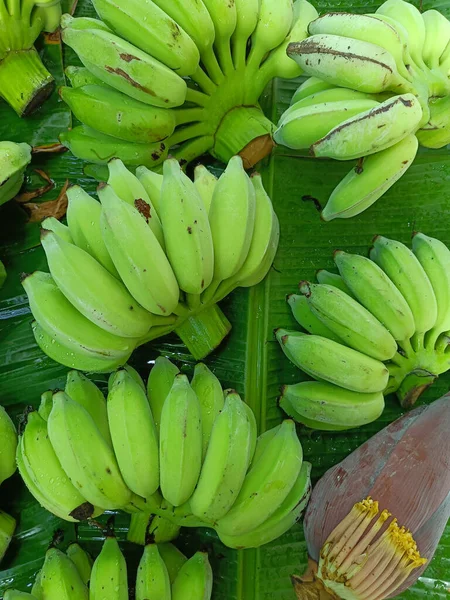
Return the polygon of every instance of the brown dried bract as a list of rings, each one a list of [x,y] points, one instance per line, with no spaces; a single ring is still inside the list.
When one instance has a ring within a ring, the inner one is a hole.
[[[65,146],[58,142],[57,143],[49,144],[38,146],[32,147],[32,154],[51,153],[61,153],[69,151]]]
[[[39,169],[34,170],[44,181],[48,182],[45,185],[38,188],[29,192],[24,192],[20,194],[15,197],[15,201],[21,204],[29,202],[34,199],[39,198],[49,191],[53,189],[55,185],[53,181],[44,171]]]
[[[29,222],[33,223],[36,222],[40,222],[48,217],[53,217],[60,219],[66,214],[68,201],[66,193],[69,186],[69,181],[67,180],[57,198],[53,200],[41,203],[26,203],[22,205],[30,214]]]
[[[272,138],[268,133],[255,138],[240,151],[239,155],[243,160],[243,165],[246,170],[250,169],[261,160],[270,154],[275,146],[275,144]]]

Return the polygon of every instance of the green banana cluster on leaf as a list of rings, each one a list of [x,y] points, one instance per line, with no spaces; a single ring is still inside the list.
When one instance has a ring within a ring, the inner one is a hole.
[[[278,220],[258,173],[249,178],[243,167],[242,159],[236,155],[218,180],[204,167],[197,167],[194,183],[183,173],[177,159],[165,160],[163,177],[139,166],[135,177],[118,158],[109,161],[109,183],[98,186],[99,203],[76,185],[68,190],[67,227],[53,218],[44,220],[41,239],[47,257],[50,273],[36,272],[24,278],[23,282],[35,321],[33,328],[37,343],[48,356],[69,367],[92,372],[109,372],[126,363],[135,347],[174,330],[196,359],[203,358],[219,345],[231,329],[231,324],[216,304],[237,287],[248,287],[258,284],[269,271],[277,249],[279,237]]]
[[[25,169],[31,161],[31,147],[25,143],[18,143],[7,141],[0,141],[0,206],[16,196],[23,184],[24,180]]]
[[[294,94],[291,105],[281,118],[274,136],[275,141],[290,148],[309,151],[311,156],[346,161],[358,159],[357,163],[334,190],[322,212],[322,218],[326,221],[338,218],[350,218],[364,211],[383,195],[406,171],[414,161],[419,145],[429,148],[441,148],[450,143],[450,22],[434,8],[421,13],[415,6],[404,0],[386,0],[374,14],[326,13],[308,24],[309,37],[289,45],[287,53],[309,77]]]
[[[85,68],[68,67],[67,74],[73,87],[62,87],[61,95],[82,125],[61,134],[60,140],[77,157],[93,163],[106,163],[111,157],[119,157],[128,165],[157,166],[170,154],[187,163],[208,151],[224,162],[242,152],[249,168],[271,151],[274,126],[263,114],[257,100],[273,77],[294,78],[301,74],[301,68],[285,54],[289,43],[306,38],[308,23],[319,15],[314,7],[305,0],[156,0],[143,3],[136,0],[93,0],[93,5],[100,19],[62,17],[62,38],[77,54]]]
[[[129,580],[125,558],[114,535],[108,533],[100,552],[95,560],[77,543],[70,544],[65,553],[53,546],[46,552],[43,566],[36,577],[30,594],[12,588],[5,591],[3,600],[100,600],[129,600]],[[189,559],[172,544],[147,543],[138,566],[133,597],[137,600],[147,600],[151,598],[163,600],[208,600],[212,597],[213,575],[206,552],[197,552]]]
[[[258,547],[281,536],[298,520],[309,499],[311,465],[303,460],[302,448],[291,419],[257,437],[257,428],[253,410],[232,390],[223,391],[220,382],[204,364],[196,365],[191,383],[167,358],[159,357],[152,368],[146,388],[138,373],[129,366],[110,375],[107,400],[93,382],[77,371],[69,372],[64,391],[43,393],[39,410],[30,413],[18,446],[17,461],[20,473],[29,490],[42,506],[62,519],[77,521],[101,514],[104,510],[121,509],[132,514],[128,541],[144,544],[149,537],[156,542],[169,541],[177,537],[180,526],[214,528],[224,544],[233,548]]]
[[[412,239],[412,250],[402,243],[380,236],[375,237],[369,258],[337,250],[333,256],[340,275],[321,270],[317,274],[318,283],[300,282],[300,295],[290,295],[288,301],[296,320],[307,333],[278,329],[276,336],[285,354],[294,364],[316,380],[283,386],[280,405],[288,415],[311,428],[326,430],[342,430],[360,426],[376,420],[384,410],[384,396],[395,392],[402,406],[409,409],[423,392],[439,375],[450,369],[449,339],[450,317],[450,249],[438,240],[417,232]]]
[[[17,435],[15,426],[5,409],[0,404],[0,485],[14,474],[16,467],[15,457],[17,444]],[[16,523],[15,519],[0,509],[0,563],[3,558],[10,543],[16,527]]]
[[[34,44],[37,38],[41,32],[53,32],[58,28],[61,16],[60,0],[18,0],[14,1],[0,0],[0,95],[16,112],[21,117],[26,117],[39,107],[47,98],[54,89],[54,80],[52,76],[43,64]]]

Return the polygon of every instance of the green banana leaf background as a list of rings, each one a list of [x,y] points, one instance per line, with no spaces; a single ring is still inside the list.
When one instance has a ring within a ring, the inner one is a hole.
[[[261,432],[277,424],[282,416],[276,402],[280,385],[307,378],[285,358],[272,334],[275,327],[296,327],[285,300],[301,279],[313,278],[318,268],[332,268],[332,251],[337,248],[366,255],[374,234],[380,234],[409,243],[412,232],[419,230],[450,244],[450,151],[420,151],[413,166],[394,188],[365,213],[353,219],[322,223],[316,203],[324,204],[332,190],[348,170],[348,165],[297,156],[287,149],[278,148],[259,167],[280,220],[281,230],[280,246],[273,268],[264,282],[250,290],[238,290],[223,302],[223,309],[234,326],[230,337],[207,361],[224,386],[237,389],[255,411]],[[30,325],[31,316],[20,280],[20,275],[38,269],[47,270],[43,251],[39,245],[39,224],[29,224],[27,212],[14,201],[0,207],[0,257],[8,270],[8,278],[0,293],[0,402],[17,419],[27,405],[37,406],[43,391],[63,386],[67,369],[46,358],[35,344]],[[259,549],[236,552],[225,548],[210,530],[184,530],[177,543],[186,553],[203,548],[209,549],[215,576],[214,600],[295,600],[288,575],[303,572],[307,558],[301,522],[280,539]],[[26,591],[43,561],[44,552],[56,534],[63,548],[76,538],[96,555],[102,540],[101,531],[86,524],[74,525],[62,522],[41,508],[27,491],[17,474],[0,488],[0,506],[18,519],[17,533],[0,567],[0,595],[10,585]],[[315,432],[302,427],[298,429],[306,460],[312,462],[314,480],[403,412],[394,398],[388,398],[385,412],[377,422],[355,431],[336,433]],[[59,133],[71,125],[70,112],[55,92],[50,100],[31,118],[20,120],[5,103],[0,103],[0,139],[23,141],[39,146],[56,142]],[[56,198],[66,180],[77,182],[90,192],[95,190],[96,182],[83,174],[83,164],[68,153],[35,155],[28,171],[27,191],[41,186],[42,182],[34,170],[43,169],[55,183],[55,188],[43,197],[42,201]],[[399,597],[405,600],[426,599],[450,599],[450,530],[448,526],[433,560],[417,584]],[[185,373],[192,373],[194,361],[177,338],[167,337],[142,347],[133,356],[131,362],[146,378],[155,358],[162,353],[173,359]],[[299,82],[275,80],[266,92],[262,102],[267,115],[275,122],[286,108]],[[49,40],[41,40],[39,48],[58,85],[64,82],[63,66],[78,63],[71,51]],[[104,515],[102,523],[110,518],[127,554],[131,581],[142,549],[125,541],[129,516],[121,513]],[[379,4],[365,0],[322,0],[315,4],[320,12],[348,10],[355,12],[372,12]],[[442,376],[423,396],[419,402],[431,402],[450,390],[450,376]],[[423,2],[423,9],[436,8],[450,18],[450,0]],[[94,16],[90,0],[79,0],[75,15]],[[95,381],[103,386],[106,382],[106,376],[96,376]],[[205,161],[219,171],[221,167],[206,156]],[[63,7],[70,11],[70,0]]]

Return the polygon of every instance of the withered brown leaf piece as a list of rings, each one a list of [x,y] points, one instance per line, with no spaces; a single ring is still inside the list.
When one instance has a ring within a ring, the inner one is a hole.
[[[45,171],[38,169],[33,170],[45,181],[47,182],[44,186],[28,192],[24,192],[20,194],[15,197],[15,201],[21,204],[29,202],[34,199],[39,198],[49,191],[55,187],[55,183],[48,175]]]
[[[67,195],[66,193],[69,186],[69,182],[67,179],[57,198],[53,200],[41,203],[26,203],[22,205],[30,215],[29,222],[31,223],[40,222],[48,217],[53,217],[60,219],[66,214],[68,202]]]

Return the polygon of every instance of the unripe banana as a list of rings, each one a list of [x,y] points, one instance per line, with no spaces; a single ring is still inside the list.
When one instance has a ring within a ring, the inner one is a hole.
[[[288,55],[296,61],[306,74],[318,77],[334,85],[355,89],[363,92],[376,93],[390,90],[398,93],[410,91],[410,84],[399,75],[394,58],[390,52],[375,44],[337,35],[318,34],[312,36],[301,42],[290,44],[288,48]]]
[[[152,316],[136,303],[123,284],[114,277],[92,257],[86,252],[74,245],[66,242],[53,233],[43,230],[41,237],[41,241],[45,251],[50,271],[56,284],[69,301],[86,317],[104,330],[119,336],[134,338],[144,336],[149,330],[152,324]],[[125,207],[129,206],[123,203]]]
[[[318,424],[314,429],[321,429],[322,422],[326,430],[333,430],[334,426],[338,431],[362,426],[377,420],[384,410],[384,398],[382,392],[372,393],[361,393],[352,391],[321,381],[307,381],[296,384],[283,386],[279,404],[282,409],[290,416],[303,424],[303,415],[306,420],[305,425],[309,426],[308,422],[312,420]]]
[[[72,88],[77,88],[82,87],[88,85],[103,85],[109,88],[103,82],[92,74],[86,67],[73,66],[69,66],[64,70],[65,74],[69,81]]]
[[[198,552],[182,566],[179,573],[172,586],[172,600],[210,600],[212,592],[213,582],[213,573],[206,553]]]
[[[450,96],[444,96],[446,97],[430,100],[430,121],[420,129],[416,134],[421,145],[430,148],[441,148],[450,143]]]
[[[213,195],[218,180],[204,165],[198,165],[194,171],[194,184],[203,202],[206,212],[209,213]]]
[[[412,242],[413,251],[426,273],[430,281],[433,288],[437,304],[437,313],[436,322],[433,328],[433,333],[440,333],[450,329],[450,251],[444,243],[437,239],[429,237],[421,233],[414,234]]]
[[[77,29],[75,19],[71,21],[66,20],[63,25],[62,35],[63,41],[75,51],[84,65],[97,77],[114,88],[144,103],[165,108],[169,108],[182,105],[186,98],[187,85],[182,78],[160,62],[114,34],[97,29]]]
[[[439,62],[442,55],[450,41],[450,22],[443,14],[436,10],[431,9],[422,13],[422,17],[425,24],[425,39],[422,53],[425,64],[431,69],[439,68]]]
[[[275,512],[284,501],[297,480],[302,464],[302,448],[295,431],[294,421],[286,420],[275,435],[269,442],[258,460],[253,460],[252,465],[246,476],[236,500],[231,509],[223,518],[218,521],[217,530],[222,535],[240,535],[258,527]]]
[[[390,332],[396,341],[400,342],[409,339],[415,332],[414,317],[409,306],[401,293],[394,284],[379,266],[368,258],[354,254],[348,254],[342,251],[337,251],[334,255],[335,262],[342,277],[359,302],[377,318]],[[370,391],[368,390],[354,390],[358,391]]]
[[[142,3],[137,0],[128,0],[123,4],[119,4],[110,0],[93,0],[93,5],[100,18],[119,35],[170,68],[181,76],[189,76],[195,72],[199,63],[199,52],[195,44],[185,31],[155,3],[149,0]]]
[[[355,99],[320,103],[298,108],[291,107],[287,116],[282,118],[274,135],[275,142],[294,149],[304,149],[308,148],[320,140],[336,127],[350,118],[361,114],[366,114],[366,111],[375,110],[379,105],[378,101],[367,99]]]
[[[300,282],[300,291],[306,298],[313,314],[338,336],[345,345],[356,350],[381,361],[390,360],[395,354],[397,350],[397,345],[393,337],[377,319],[359,303],[344,292],[334,287],[321,284],[313,284],[306,282]]]
[[[107,537],[100,553],[93,565],[90,583],[89,596],[90,600],[124,600],[128,600],[128,582],[126,562],[115,537]]]
[[[338,218],[350,218],[361,213],[368,208],[375,202],[401,178],[414,161],[418,148],[418,138],[414,135],[409,135],[398,143],[382,151],[362,159],[344,178],[334,190],[321,214],[323,220],[328,221]]]
[[[62,15],[60,24],[62,29],[70,27],[76,30],[98,30],[110,33],[113,33],[106,23],[99,19],[88,17],[80,17],[75,19],[72,15],[66,13]]]
[[[311,491],[310,473],[312,466],[309,462],[303,462],[300,472],[294,485],[284,501],[274,513],[264,522],[256,528],[239,536],[228,536],[223,534],[219,536],[222,542],[228,547],[238,549],[253,548],[257,548],[276,539],[288,531],[299,519],[308,502]]]
[[[250,54],[248,60],[249,64],[258,68],[265,55],[282,44],[292,27],[294,17],[292,0],[261,0],[260,4],[257,24],[252,36],[252,40]]]
[[[236,22],[236,27],[232,36],[232,51],[234,63],[236,69],[240,68],[245,65],[247,52],[248,40],[251,35],[254,31],[258,22],[260,4],[260,0],[235,0],[237,21]]]
[[[4,594],[3,599],[4,600],[37,600],[35,596],[31,594],[13,589],[7,589]]]
[[[39,415],[47,422],[51,411],[53,403],[53,390],[49,390],[41,394],[41,401],[38,410]]]
[[[214,24],[215,34],[215,43],[220,53],[221,47],[228,46],[231,38],[236,28],[237,22],[237,10],[234,2],[229,2],[226,0],[203,0],[203,3],[206,7]]]
[[[59,220],[54,217],[48,217],[42,221],[41,226],[42,228],[47,230],[52,231],[58,235],[67,242],[72,243],[74,241],[72,237],[68,227],[60,222]]]
[[[107,405],[108,419],[116,458],[123,478],[127,486],[136,494],[144,498],[148,498],[155,493],[159,486],[159,461],[158,438],[149,403],[145,392],[134,380],[126,370],[120,370],[115,374],[111,389],[108,394]]]
[[[312,145],[310,151],[313,156],[324,158],[332,158],[338,160],[350,160],[373,154],[391,147],[404,139],[416,130],[422,118],[422,111],[420,103],[413,94],[405,94],[387,100],[376,107],[347,120],[341,123],[333,129],[324,137]]]
[[[89,595],[87,587],[84,584],[73,562],[62,552],[54,548],[50,548],[45,555],[45,560],[41,572],[40,582],[43,594],[43,598],[50,600],[88,600]]]
[[[168,571],[170,582],[172,585],[175,580],[181,568],[187,561],[187,559],[182,552],[171,543],[164,543],[158,545],[158,549],[160,554],[163,559]]]
[[[113,275],[118,278],[118,274],[105,245],[102,236],[100,223],[101,207],[100,203],[87,194],[80,186],[76,185],[69,188],[67,192],[68,203],[67,212],[67,218],[69,230],[73,240],[76,245],[87,252],[109,271]]]
[[[298,88],[294,94],[291,100],[291,106],[299,101],[304,99],[310,96],[321,92],[330,89],[338,89],[334,85],[323,80],[317,77],[311,76],[306,79]]]
[[[0,186],[0,206],[17,195],[24,181],[24,173],[27,166],[31,160],[31,147],[25,143],[18,144],[13,142],[5,141],[0,141],[0,172],[2,172]]]
[[[196,394],[200,404],[202,427],[202,457],[205,458],[212,431],[216,420],[219,414],[223,409],[224,405],[224,393],[219,380],[204,363],[196,363],[194,370],[194,375],[190,385]]]
[[[136,169],[136,176],[143,186],[148,196],[151,203],[159,215],[160,207],[160,199],[163,180],[163,175],[160,174],[148,169],[144,166],[141,166]]]
[[[131,499],[131,492],[126,486],[120,473],[117,462],[112,450],[105,441],[89,413],[80,405],[73,401],[64,392],[59,392],[54,396],[53,407],[48,422],[48,431],[51,443],[61,462],[62,467],[74,485],[81,491],[86,499],[93,504],[105,509],[119,508],[127,505]]]
[[[59,289],[50,274],[37,271],[22,280],[22,284],[27,294],[31,310],[33,315],[47,335],[56,341],[90,358],[113,362],[123,360],[124,363],[133,351],[137,340],[117,336],[100,328],[78,311],[67,299]]]
[[[108,417],[106,401],[104,396],[100,389],[89,379],[80,372],[73,370],[67,374],[66,384],[64,390],[67,395],[73,400],[85,408],[92,418],[106,442],[112,447],[112,441],[108,421]]]
[[[179,295],[179,288],[170,264],[155,235],[137,209],[123,201],[117,196],[111,186],[107,185],[98,190],[102,206],[101,223],[103,239],[115,265],[130,294],[147,310],[157,315],[170,316],[178,303]]]
[[[179,506],[188,500],[192,494],[197,484],[200,473],[202,453],[202,431],[200,405],[197,396],[190,386],[186,376],[180,374],[175,377],[174,383],[165,401],[161,415],[160,436],[160,484],[162,493],[165,499],[175,506]]]
[[[429,278],[414,253],[403,244],[397,241],[388,239],[382,236],[376,236],[370,258],[380,266],[399,290],[407,302],[413,314],[415,325],[415,332],[421,334],[427,332],[435,325],[437,317],[437,303],[435,294]]]
[[[141,376],[137,370],[129,364],[125,364],[123,368],[139,387],[146,393],[146,386]],[[108,380],[108,393],[110,392],[114,383],[115,373],[111,373],[111,374]]]
[[[16,464],[15,459],[17,444],[17,434],[15,426],[4,407],[0,405],[0,437],[1,441],[0,448],[0,484],[13,475],[16,469]]]
[[[207,213],[200,196],[193,182],[182,172],[179,162],[174,159],[165,161],[163,170],[164,178],[161,193],[161,219],[163,226],[167,255],[176,277],[180,288],[188,294],[201,294],[212,282],[214,267],[214,254],[213,239]]]
[[[156,428],[159,434],[162,412],[165,401],[173,385],[176,375],[179,374],[179,369],[165,357],[159,356],[156,360],[154,365],[149,374],[147,386],[147,394]]]
[[[16,528],[16,520],[11,516],[4,511],[0,510],[0,562],[1,562],[10,544]]]
[[[238,156],[234,156],[229,162],[227,167],[216,184],[209,213],[209,217],[214,245],[214,278],[219,281],[227,279],[237,273],[244,263],[250,248],[254,229],[256,204],[254,187],[244,169],[242,159]]]
[[[153,598],[156,600],[171,600],[171,585],[168,571],[163,559],[160,554],[157,545],[153,543],[145,546],[144,551],[138,566],[136,581],[136,600],[147,600]]]
[[[285,355],[299,368],[314,378],[327,381],[345,389],[363,393],[373,393],[383,391],[388,383],[389,374],[388,370],[382,362],[328,339],[318,336],[278,329],[275,334]]]
[[[93,563],[92,557],[77,543],[71,543],[68,547],[66,553],[75,565],[80,576],[84,584],[88,586],[89,580],[90,581]]]
[[[341,275],[334,273],[328,271],[324,269],[321,269],[316,272],[316,278],[318,283],[333,286],[339,289],[344,292],[348,295],[354,298],[353,294],[346,284]]]
[[[450,42],[449,42],[446,47],[439,60],[439,68],[443,73],[445,77],[449,77],[450,75]]]
[[[134,143],[150,143],[163,140],[171,135],[175,128],[175,115],[170,109],[160,108],[148,105],[110,87],[105,85],[94,85],[88,84],[81,87],[61,87],[59,93],[79,121],[107,135]]]
[[[294,317],[298,324],[308,333],[333,340],[339,343],[343,343],[343,341],[316,316],[312,311],[307,299],[304,295],[291,294],[287,297],[287,301],[291,308]]]

